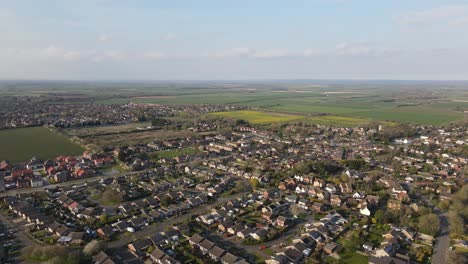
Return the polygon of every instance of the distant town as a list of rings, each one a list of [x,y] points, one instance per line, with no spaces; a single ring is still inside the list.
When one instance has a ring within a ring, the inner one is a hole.
[[[456,124],[440,126],[378,122],[352,126],[313,124],[287,114],[264,112],[245,106],[216,104],[172,105],[134,103],[101,105],[97,104],[43,104],[43,98],[14,97],[1,107],[0,124],[3,132],[39,128],[71,139],[66,143],[78,146],[73,154],[45,158],[33,153],[28,160],[14,162],[13,152],[4,154],[11,157],[0,161],[0,223],[0,257],[2,264],[22,261],[45,261],[58,257],[66,263],[220,263],[227,264],[260,263],[276,264],[291,263],[445,263],[445,259],[455,259],[466,250],[466,207],[468,189],[465,185],[468,159],[468,131],[466,126]],[[262,117],[269,115],[270,121],[264,123],[236,117],[244,115]]]

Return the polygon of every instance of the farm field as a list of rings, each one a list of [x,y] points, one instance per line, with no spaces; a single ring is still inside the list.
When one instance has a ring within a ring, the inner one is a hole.
[[[66,137],[43,127],[32,127],[30,128],[21,128],[5,130],[0,130],[0,160],[8,160],[15,163],[25,161],[33,157],[33,156],[42,159],[54,158],[61,155],[80,155],[84,150],[82,147],[73,143]]]
[[[338,126],[349,127],[353,127],[361,125],[369,124],[373,121],[372,119],[360,118],[341,116],[330,115],[327,115],[323,116],[309,117],[304,120],[304,122],[315,124],[326,125]],[[394,125],[394,123],[390,122],[384,122],[384,124],[389,125]]]
[[[291,121],[302,119],[305,117],[298,115],[285,114],[275,113],[270,113],[257,111],[243,110],[243,111],[222,112],[212,113],[208,115],[240,120],[244,120],[252,124],[266,124]]]
[[[379,121],[386,121],[407,122],[426,125],[443,125],[465,119],[464,111],[468,110],[468,82],[406,81],[330,81],[310,80],[296,81],[291,81],[241,82],[216,82],[128,83],[104,83],[86,84],[70,82],[43,85],[26,83],[13,88],[8,86],[0,87],[1,94],[12,95],[33,95],[42,96],[52,93],[59,103],[76,103],[115,104],[120,105],[128,103],[178,105],[191,104],[220,104],[239,105],[251,107],[255,111],[288,113],[292,115],[314,115],[321,114]],[[334,123],[330,120],[315,120],[317,122]]]
[[[381,94],[360,89],[353,90],[349,89],[344,92],[329,88],[275,90],[235,91],[222,92],[215,90],[208,93],[201,92],[168,96],[142,96],[128,98],[132,103],[157,104],[235,104],[248,106],[259,110],[274,111],[295,114],[325,114],[386,121],[407,122],[428,125],[441,125],[464,119],[463,109],[468,109],[468,103],[463,99],[455,100],[446,98],[439,99],[434,102],[411,98],[416,95],[409,94],[403,97],[395,93]],[[125,102],[119,98],[118,102]],[[193,92],[188,88],[187,92]],[[111,98],[110,102],[114,102]]]

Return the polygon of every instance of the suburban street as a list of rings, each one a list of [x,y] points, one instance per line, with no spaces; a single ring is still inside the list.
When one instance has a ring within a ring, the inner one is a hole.
[[[435,238],[435,242],[432,259],[432,264],[445,264],[449,247],[450,242],[449,231],[449,224],[447,214],[442,212],[438,207],[434,207],[433,211],[439,216],[440,222],[440,228],[438,236]]]
[[[434,264],[443,264],[447,263],[446,260],[448,253],[450,243],[449,230],[449,224],[446,212],[445,213],[437,207],[432,204],[431,202],[421,195],[417,195],[418,198],[425,202],[428,206],[432,208],[433,212],[438,215],[440,222],[439,233],[435,238],[435,242],[433,250],[432,260],[431,263]]]
[[[223,204],[230,200],[236,199],[240,197],[246,193],[242,192],[225,197],[218,198],[215,202],[198,207],[193,209],[188,213],[176,216],[169,219],[164,220],[163,222],[154,224],[147,227],[132,234],[127,236],[123,235],[118,240],[107,243],[109,248],[114,248],[125,247],[126,245],[134,240],[139,239],[153,235],[158,232],[164,231],[166,228],[171,227],[174,223],[178,223],[187,221],[194,215],[203,213],[209,211],[210,209]]]

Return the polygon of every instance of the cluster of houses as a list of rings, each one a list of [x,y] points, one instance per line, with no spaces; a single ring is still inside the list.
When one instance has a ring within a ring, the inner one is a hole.
[[[211,112],[230,111],[244,109],[246,107],[231,105],[214,105],[210,104],[200,105],[163,105],[135,103],[130,103],[122,105],[116,104],[96,104],[84,101],[77,103],[77,100],[83,100],[84,98],[76,98],[70,97],[71,103],[55,98],[51,98],[24,96],[19,97],[13,96],[3,98],[0,108],[0,129],[21,127],[42,126],[49,126],[63,128],[104,125],[110,125],[141,121],[142,117],[149,120],[154,117],[173,116],[182,112],[186,112],[202,114]]]
[[[61,183],[69,180],[86,178],[97,175],[96,170],[114,163],[114,158],[101,154],[96,154],[86,151],[80,157],[68,156],[60,156],[52,160],[40,160],[34,157],[24,164],[12,164],[7,161],[0,161],[0,190],[4,190],[19,188],[30,188],[40,187],[48,183]]]
[[[58,157],[53,160],[41,161],[34,158],[20,167],[4,161],[0,163],[1,186],[6,189],[43,186],[44,181],[61,183],[73,179],[96,175],[96,170],[119,159],[136,172],[89,182],[80,186],[50,188],[46,190],[48,197],[3,197],[5,206],[34,229],[55,237],[55,243],[67,245],[82,245],[93,239],[105,240],[110,243],[125,233],[133,233],[139,239],[129,242],[123,250],[101,252],[94,257],[97,263],[116,263],[149,261],[160,264],[183,263],[178,257],[189,256],[182,251],[189,249],[191,258],[228,264],[252,262],[252,256],[259,252],[268,264],[302,263],[311,257],[339,257],[343,246],[337,241],[354,229],[368,231],[377,211],[410,209],[416,212],[423,202],[412,199],[412,192],[430,194],[441,200],[447,199],[462,184],[462,173],[468,162],[457,150],[467,144],[466,131],[459,128],[440,130],[428,127],[418,127],[418,136],[394,140],[389,145],[374,139],[383,129],[355,128],[337,128],[314,126],[301,133],[296,125],[284,126],[281,134],[271,130],[235,125],[221,134],[213,130],[229,124],[212,121],[202,121],[197,125],[189,127],[191,131],[203,133],[183,139],[155,141],[143,144],[117,148],[105,154],[97,155],[87,151],[80,157]],[[371,263],[407,263],[414,260],[404,256],[402,249],[417,244],[432,246],[432,238],[404,227],[389,225],[392,229],[382,235],[382,242],[373,244],[367,241],[358,246]],[[197,213],[188,225],[201,226],[203,231],[189,234],[173,228],[149,236],[144,234],[153,224],[174,221],[180,216],[194,211],[197,207]],[[151,158],[152,153],[167,150],[183,153],[172,157]],[[117,202],[105,204],[99,195],[105,193],[118,194]],[[199,213],[198,208],[222,197],[228,197],[224,203],[206,207]],[[161,105],[159,110],[168,115],[185,108],[176,109]],[[332,172],[316,170],[315,165],[320,163],[332,167]],[[214,106],[198,106],[197,111],[221,110]],[[120,107],[127,108],[151,107],[132,104]],[[261,246],[275,248],[270,252],[262,251]],[[232,248],[246,249],[242,254]],[[188,147],[197,151],[184,152]],[[229,241],[236,247],[226,246]],[[215,240],[213,235],[222,236]]]

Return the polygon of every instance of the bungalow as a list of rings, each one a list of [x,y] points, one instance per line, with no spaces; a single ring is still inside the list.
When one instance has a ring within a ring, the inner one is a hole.
[[[222,222],[218,226],[218,230],[222,232],[227,232],[228,229],[234,225],[234,223],[230,220]]]
[[[339,206],[337,207],[341,206],[342,201],[341,200],[340,196],[338,195],[331,195],[330,198],[330,204],[333,206]]]
[[[142,217],[137,217],[130,219],[128,222],[132,227],[136,229],[140,229],[144,227],[147,223],[146,219]]]
[[[280,227],[287,227],[293,224],[293,220],[290,218],[288,218],[284,216],[278,216],[278,218],[276,220],[276,225]]]
[[[199,234],[196,234],[192,235],[189,239],[189,244],[193,246],[198,246],[205,238],[199,235]]]
[[[226,252],[221,258],[221,260],[222,264],[234,264],[238,262],[240,258],[239,257],[234,255],[229,252]]]
[[[267,230],[263,228],[258,230],[257,231],[252,233],[251,236],[254,239],[258,241],[264,240],[268,235],[268,230]]]
[[[68,236],[70,239],[70,244],[72,245],[81,246],[84,242],[84,232],[70,232],[68,235]]]
[[[151,240],[147,239],[144,239],[140,240],[136,240],[136,241],[129,244],[128,243],[128,248],[132,254],[133,254],[138,257],[145,255],[146,252],[151,245],[152,247],[152,243]]]
[[[214,243],[207,239],[205,239],[201,241],[202,242],[198,244],[199,249],[201,250],[203,254],[207,254],[209,251],[209,250],[215,246],[215,243]]]
[[[96,231],[98,236],[102,239],[110,239],[111,236],[115,234],[115,232],[111,226],[107,225],[100,228]]]
[[[159,247],[161,247],[165,245],[167,241],[166,242],[166,237],[165,237],[161,234],[160,233],[156,233],[156,234],[150,237],[150,239],[154,246]]]
[[[317,212],[324,212],[325,210],[325,206],[321,203],[316,202],[312,205],[312,209]]]
[[[339,246],[335,243],[330,243],[326,244],[323,248],[323,251],[327,254],[332,254],[339,250]]]
[[[245,226],[243,224],[239,223],[237,224],[236,224],[228,228],[228,230],[227,230],[229,234],[234,235],[238,235],[236,234],[245,228]]]
[[[104,251],[100,251],[98,254],[93,257],[94,263],[97,264],[115,264],[115,263]]]
[[[157,248],[155,248],[149,255],[149,256],[153,263],[162,264],[166,264],[163,261],[163,260],[166,256],[166,255],[161,249]]]
[[[336,193],[337,189],[336,189],[335,185],[334,185],[330,183],[329,183],[327,184],[326,185],[325,189],[328,193],[332,194]]]
[[[226,252],[225,250],[221,248],[216,245],[215,245],[208,251],[209,255],[213,260],[218,261]]]
[[[237,236],[242,239],[245,239],[251,236],[251,234],[255,231],[251,228],[248,227],[244,229],[238,232],[237,231]]]
[[[353,195],[353,197],[354,199],[359,200],[364,199],[366,196],[365,192],[355,192]]]
[[[129,226],[127,223],[128,222],[120,221],[118,222],[113,224],[112,226],[113,226],[119,230],[121,232],[125,232]]]
[[[43,186],[43,181],[41,177],[34,177],[31,179],[31,183],[30,184],[32,188],[39,187]]]
[[[309,206],[309,201],[305,199],[301,199],[298,201],[298,205],[303,208],[307,210]]]
[[[284,253],[292,262],[296,263],[301,262],[301,261],[304,257],[303,253],[299,251],[293,247],[288,247],[284,252]]]
[[[297,196],[295,195],[289,195],[285,197],[285,199],[287,202],[295,204],[297,200]]]

